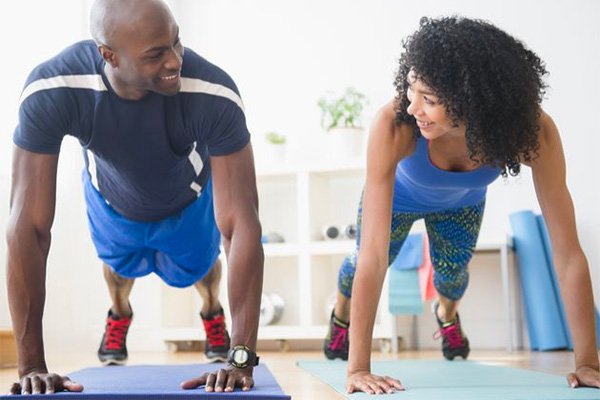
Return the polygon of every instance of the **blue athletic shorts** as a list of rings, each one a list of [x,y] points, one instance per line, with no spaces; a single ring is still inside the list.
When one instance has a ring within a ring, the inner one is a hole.
[[[220,252],[220,235],[214,216],[212,184],[210,179],[199,198],[177,214],[156,222],[140,222],[127,219],[116,212],[105,200],[91,182],[88,172],[84,171],[83,175],[85,199],[87,204],[87,213],[91,236],[99,258],[114,270],[117,274],[126,278],[135,278],[144,276],[154,272],[168,285],[176,287],[186,287],[192,285],[204,276],[214,264]]]

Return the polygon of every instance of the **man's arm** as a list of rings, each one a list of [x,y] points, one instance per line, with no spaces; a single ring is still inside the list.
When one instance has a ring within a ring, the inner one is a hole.
[[[50,232],[54,214],[58,155],[49,155],[37,154],[15,147],[13,154],[13,165],[9,220],[7,229],[8,259],[7,271],[9,304],[17,342],[19,375],[22,376],[33,371],[46,371],[42,334],[42,318],[45,299],[45,284],[46,262],[50,246]]]
[[[228,288],[230,305],[233,322],[232,335],[232,347],[239,344],[245,345],[255,352],[256,345],[263,277],[264,256],[261,241],[261,228],[258,216],[258,200],[252,148],[249,143],[241,150],[231,155],[212,157],[211,161],[216,221],[223,238],[223,242],[228,262]]]
[[[550,117],[543,112],[540,121],[540,142],[539,157],[528,163],[532,168],[533,176],[536,192],[545,221],[548,227],[553,251],[553,259],[557,274],[574,345],[576,372],[567,376],[570,386],[600,386],[600,374],[595,333],[593,296],[588,264],[577,237],[574,207],[566,182],[566,173],[565,162],[558,130]]]
[[[13,153],[12,184],[10,202],[10,212],[7,230],[8,255],[7,262],[7,280],[9,304],[17,345],[19,382],[13,385],[10,393],[50,393],[55,391],[68,390],[80,391],[83,387],[55,374],[48,374],[45,358],[42,331],[42,320],[45,298],[45,287],[46,265],[51,239],[50,233],[55,211],[56,178],[58,155],[38,154],[15,147]]]
[[[217,224],[222,235],[228,263],[228,287],[230,307],[233,321],[231,346],[243,345],[255,352],[256,346],[263,276],[264,256],[261,241],[261,228],[258,216],[258,200],[252,148],[248,143],[244,148],[230,155],[211,157],[215,215]],[[253,367],[248,366],[242,369],[231,366],[216,372],[203,374],[201,377],[183,382],[181,386],[185,389],[191,389],[206,384],[206,391],[229,392],[241,386],[243,390],[249,390],[254,384],[252,376]]]

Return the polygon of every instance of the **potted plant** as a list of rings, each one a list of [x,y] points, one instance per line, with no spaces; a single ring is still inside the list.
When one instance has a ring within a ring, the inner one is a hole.
[[[267,143],[267,160],[271,163],[282,163],[285,159],[285,146],[287,139],[285,135],[274,132],[267,132],[265,135],[265,139]]]
[[[365,95],[359,92],[350,86],[341,96],[332,95],[321,97],[318,102],[318,105],[321,110],[321,125],[330,135],[331,144],[334,150],[333,154],[344,156],[354,157],[362,154],[365,130],[361,120],[363,111],[367,101]]]

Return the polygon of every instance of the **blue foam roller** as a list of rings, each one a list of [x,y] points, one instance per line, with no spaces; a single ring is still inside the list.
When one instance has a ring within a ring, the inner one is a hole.
[[[542,237],[543,241],[547,264],[549,272],[551,275],[553,287],[554,295],[558,303],[563,330],[565,334],[567,342],[567,347],[572,350],[573,348],[571,336],[565,312],[559,285],[553,261],[553,254],[550,240],[546,225],[542,215],[537,215],[536,217],[538,224],[538,228]]]
[[[521,211],[510,215],[509,217],[512,228],[515,249],[519,264],[519,270],[530,344],[533,350],[549,350],[567,348],[568,344],[567,337],[563,327],[560,310],[557,299],[554,293],[554,287],[547,263],[543,241],[535,215],[530,211]]]

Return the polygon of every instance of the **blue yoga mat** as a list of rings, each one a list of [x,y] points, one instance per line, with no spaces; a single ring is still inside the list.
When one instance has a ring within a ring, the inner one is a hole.
[[[533,350],[548,350],[565,348],[569,346],[567,335],[564,328],[563,319],[553,280],[552,265],[548,265],[543,240],[535,214],[529,210],[510,214],[510,221],[513,233],[514,246],[519,263],[519,271],[530,345]]]
[[[512,368],[488,365],[470,361],[418,360],[408,360],[404,361],[382,361],[372,362],[372,372],[381,375],[387,375],[401,380],[407,390],[388,395],[373,396],[362,393],[348,395],[345,390],[347,362],[337,361],[300,361],[298,365],[331,386],[341,394],[350,399],[454,400],[559,400],[600,399],[600,389],[584,388],[572,389],[568,387],[565,377]]]
[[[423,262],[423,242],[424,238],[422,232],[408,235],[402,245],[398,254],[391,265],[391,270],[418,269]]]
[[[91,399],[128,400],[154,400],[208,398],[223,400],[248,398],[257,400],[286,399],[292,399],[289,395],[285,395],[265,365],[255,366],[254,373],[255,386],[252,390],[244,392],[240,389],[227,393],[206,393],[203,386],[197,389],[187,390],[180,389],[179,385],[182,381],[200,376],[204,373],[214,371],[227,366],[223,364],[196,364],[194,365],[148,365],[117,367],[97,367],[84,369],[68,374],[70,378],[84,386],[84,392],[78,393],[69,393],[63,392],[50,395],[0,396],[1,400],[29,399],[33,400],[52,399],[84,400]]]
[[[418,315],[422,313],[424,308],[419,285],[419,280],[418,269],[413,269],[401,270],[389,269],[389,310],[392,315]]]
[[[536,218],[538,224],[538,228],[543,241],[546,260],[551,275],[551,279],[553,286],[554,295],[557,300],[562,328],[566,338],[567,348],[572,350],[573,348],[572,340],[565,312],[559,285],[553,261],[553,254],[550,240],[546,225],[542,215],[537,215]]]

